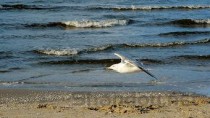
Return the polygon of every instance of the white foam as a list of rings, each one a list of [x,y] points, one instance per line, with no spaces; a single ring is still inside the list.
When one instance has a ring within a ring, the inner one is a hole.
[[[199,20],[192,20],[195,21],[197,23],[206,24],[210,24],[210,19],[201,19]]]
[[[210,8],[210,6],[206,6],[198,5],[190,5],[188,6],[180,6],[181,9],[181,7],[184,8],[195,9],[199,9]]]
[[[18,82],[4,82],[0,83],[0,84],[4,86],[9,86],[19,84],[24,84],[21,82],[22,83]]]
[[[67,55],[74,55],[78,54],[78,51],[75,49],[61,49],[57,50],[53,49],[47,49],[45,50],[38,50],[39,53],[50,55],[64,56]]]
[[[129,6],[120,6],[106,7],[102,7],[100,8],[109,9],[124,10],[145,10],[160,9],[199,9],[210,8],[210,6],[197,5],[193,5],[179,6],[136,6],[133,5]]]
[[[80,21],[73,21],[61,22],[67,26],[74,27],[82,28],[86,28],[95,27],[95,28],[108,27],[119,25],[124,25],[128,24],[128,20],[122,20],[112,19],[108,19],[110,20],[95,21],[88,20]]]

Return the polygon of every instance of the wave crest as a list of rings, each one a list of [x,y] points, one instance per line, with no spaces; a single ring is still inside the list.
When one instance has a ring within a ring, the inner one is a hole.
[[[93,27],[94,28],[109,27],[119,25],[126,25],[130,22],[128,20],[124,20],[110,19],[110,20],[94,21],[88,21],[90,20],[84,21],[72,21],[62,22],[60,23],[64,24],[69,27],[73,27],[84,28],[89,28]]]
[[[131,47],[170,47],[179,46],[190,45],[203,44],[210,43],[210,39],[201,39],[203,40],[191,41],[180,41],[172,42],[162,43],[158,43],[144,44],[124,44],[124,46]]]
[[[202,24],[210,24],[210,19],[202,19],[198,20],[193,20],[197,23]]]
[[[95,47],[84,49],[76,49],[72,48],[74,49],[69,48],[65,49],[48,49],[34,50],[35,53],[49,55],[65,56],[78,55],[76,54],[84,53],[88,53],[95,52],[104,51],[112,48],[114,46],[110,45],[105,45],[103,46]]]
[[[210,8],[210,6],[200,5],[194,5],[178,6],[136,6],[133,5],[129,6],[98,6],[90,8],[92,9],[101,9],[116,10],[162,10],[167,9],[165,10],[172,9],[189,9],[187,10],[194,9],[203,9]]]
[[[156,43],[134,44],[114,44],[104,45],[96,47],[89,48],[83,49],[69,49],[71,48],[63,49],[48,49],[34,50],[35,53],[43,54],[48,55],[67,56],[76,55],[83,53],[92,53],[101,51],[110,50],[116,48],[146,48],[151,47],[149,48],[171,47],[179,46],[192,45],[205,44],[210,43],[210,39],[201,39],[203,40],[191,41],[178,41],[174,42],[160,43]]]
[[[73,28],[100,28],[107,27],[118,26],[130,24],[133,21],[131,20],[125,20],[111,19],[107,19],[109,20],[104,20],[98,21],[90,20],[78,21],[74,21],[58,22],[52,22],[45,24],[41,24],[37,23],[28,25],[25,26],[27,27],[43,27],[41,28],[46,27],[58,27]]]
[[[41,50],[35,50],[36,53],[50,55],[64,56],[71,55],[77,55],[79,52],[75,49],[61,49],[57,50],[53,49],[45,49]]]

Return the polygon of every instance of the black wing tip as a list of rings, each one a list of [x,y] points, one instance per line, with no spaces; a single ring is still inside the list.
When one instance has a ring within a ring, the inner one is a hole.
[[[158,80],[158,78],[152,74],[150,73],[146,73],[148,74],[156,80]]]
[[[156,80],[158,80],[158,78],[153,75],[153,78]]]
[[[154,78],[156,80],[157,80],[159,79],[147,70],[142,67],[141,68],[142,70],[150,76]]]

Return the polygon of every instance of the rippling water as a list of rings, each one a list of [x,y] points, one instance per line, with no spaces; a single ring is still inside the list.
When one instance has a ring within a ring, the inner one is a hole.
[[[39,0],[2,0],[0,4],[0,88],[20,88],[61,90],[80,91],[163,91],[176,91],[193,92],[210,95],[210,2],[207,0],[198,1],[200,0],[163,0],[165,1],[157,0],[135,0],[131,1],[127,0],[76,0],[53,0],[49,1]],[[158,77],[160,82],[156,84],[151,83],[152,78],[144,73],[120,74],[112,71],[106,70],[106,67],[119,62],[120,60],[112,54],[115,52],[130,55],[132,58],[144,63],[145,68]]]

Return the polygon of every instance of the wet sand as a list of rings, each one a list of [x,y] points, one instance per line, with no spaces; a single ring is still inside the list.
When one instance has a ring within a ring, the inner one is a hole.
[[[49,117],[56,118],[58,117],[63,118],[124,118],[140,118],[138,117],[150,118],[154,117],[159,118],[209,118],[210,114],[210,98],[190,93],[166,92],[79,92],[57,91],[49,91],[27,90],[0,89],[0,117],[5,118],[13,118],[11,117],[21,118],[36,117],[45,118]]]

